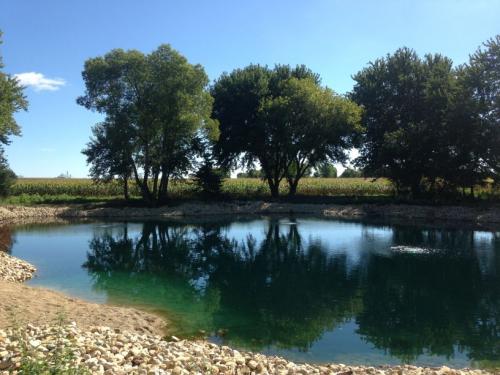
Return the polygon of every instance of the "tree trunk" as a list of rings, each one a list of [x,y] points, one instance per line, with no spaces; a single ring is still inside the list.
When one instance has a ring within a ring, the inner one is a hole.
[[[421,196],[421,184],[420,186],[421,179],[419,178],[412,182],[411,187],[410,186],[412,198],[417,198]]]
[[[296,195],[298,184],[299,180],[297,179],[290,179],[289,181],[288,179],[289,187],[289,193],[288,193],[290,197],[292,197]]]
[[[168,190],[169,178],[169,174],[164,171],[163,170],[162,175],[160,181],[159,189],[158,198],[159,203],[163,203],[167,202],[168,198]]]
[[[156,170],[152,173],[154,173],[153,184],[153,192],[152,194],[155,201],[157,203],[159,200],[160,193],[158,191],[158,186],[159,170]]]
[[[274,198],[278,198],[279,196],[279,186],[280,182],[275,180],[271,178],[268,178],[268,184],[270,189],[271,195]]]
[[[128,176],[124,176],[123,179],[123,188],[124,198],[127,202],[129,199],[129,195],[128,180]]]
[[[136,183],[140,190],[142,198],[148,202],[149,203],[151,203],[151,198],[149,188],[147,185],[147,179],[145,179],[146,183],[145,185],[144,182],[140,180],[138,173],[137,168],[134,162],[132,162],[133,168],[134,176]]]

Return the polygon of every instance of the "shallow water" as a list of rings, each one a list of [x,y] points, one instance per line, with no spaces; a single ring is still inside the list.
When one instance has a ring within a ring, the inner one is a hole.
[[[0,231],[0,242],[7,243],[12,235],[11,253],[34,264],[38,269],[38,276],[28,284],[46,286],[87,300],[140,307],[164,314],[172,321],[175,334],[186,337],[206,334],[210,340],[240,348],[281,355],[296,361],[380,364],[412,363],[422,365],[446,365],[454,367],[499,365],[500,358],[500,233],[403,225],[389,225],[310,218],[276,218],[272,217],[190,222],[165,221],[78,223],[67,225],[48,224],[17,226],[10,232]]]

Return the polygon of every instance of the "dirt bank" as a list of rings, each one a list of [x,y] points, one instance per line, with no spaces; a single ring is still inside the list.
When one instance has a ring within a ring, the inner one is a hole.
[[[42,288],[28,286],[0,280],[0,329],[15,325],[23,325],[27,323],[38,325],[56,322],[61,317],[68,321],[74,321],[85,330],[96,325],[100,325],[123,329],[132,332],[162,335],[166,333],[166,325],[164,320],[152,314],[134,309],[91,303],[68,297],[60,293]]]
[[[0,251],[0,329],[28,323],[37,324],[53,323],[62,318],[66,321],[74,321],[84,328],[89,328],[98,324],[104,325],[114,328],[121,328],[135,333],[166,334],[166,322],[161,318],[149,313],[133,309],[90,303],[75,299],[56,292],[41,288],[29,287],[18,283],[30,279],[35,274],[36,268],[30,264]]]
[[[252,201],[250,202],[216,202],[212,203],[198,202],[191,202],[173,206],[166,206],[155,208],[124,207],[120,208],[105,207],[63,206],[6,206],[0,207],[0,221],[8,221],[21,219],[46,218],[142,218],[153,217],[160,218],[209,215],[277,214],[304,214],[349,219],[369,217],[403,219],[460,221],[476,223],[500,223],[500,205],[483,206],[434,206],[366,204],[362,205],[305,204]]]

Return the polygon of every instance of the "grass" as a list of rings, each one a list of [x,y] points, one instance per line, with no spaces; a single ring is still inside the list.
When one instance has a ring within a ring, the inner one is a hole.
[[[110,205],[124,205],[121,185],[117,182],[105,183],[96,183],[90,179],[30,178],[19,178],[13,186],[11,195],[1,200],[0,204],[26,205],[49,204],[91,204],[102,203]],[[356,203],[383,203],[398,202],[394,196],[393,187],[387,179],[341,178],[303,178],[298,187],[297,196],[291,201],[302,202]],[[265,200],[271,197],[267,184],[263,180],[252,178],[225,179],[222,189],[221,199],[228,200]],[[180,201],[201,198],[194,183],[189,180],[173,181],[169,187],[169,197],[174,201]],[[489,189],[477,189],[477,198],[484,200],[498,200],[500,192]],[[126,204],[142,204],[137,187],[132,182],[129,188],[132,200]],[[287,183],[282,183],[280,190],[281,196],[286,197],[287,191]]]

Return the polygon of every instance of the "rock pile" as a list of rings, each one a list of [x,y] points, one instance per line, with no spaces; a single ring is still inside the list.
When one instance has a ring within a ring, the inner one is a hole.
[[[0,250],[0,280],[8,281],[13,282],[23,282],[33,277],[34,272],[36,272],[36,268],[30,264],[24,261],[17,258],[13,257],[6,253]]]
[[[413,366],[379,367],[368,367],[348,366],[340,364],[328,365],[313,365],[293,363],[282,358],[238,351],[225,346],[220,346],[202,341],[177,340],[174,336],[169,341],[154,335],[140,335],[104,327],[97,327],[87,331],[82,331],[73,323],[68,325],[36,327],[29,324],[24,330],[0,330],[0,372],[16,374],[26,361],[41,360],[45,362],[67,360],[66,364],[57,363],[58,367],[67,366],[73,368],[86,369],[95,374],[280,374],[332,374],[345,375],[368,374],[398,375],[402,374],[463,375],[467,374],[484,375],[487,371],[466,369],[456,370],[445,367],[437,368],[421,368]],[[61,356],[62,351],[67,354]]]

